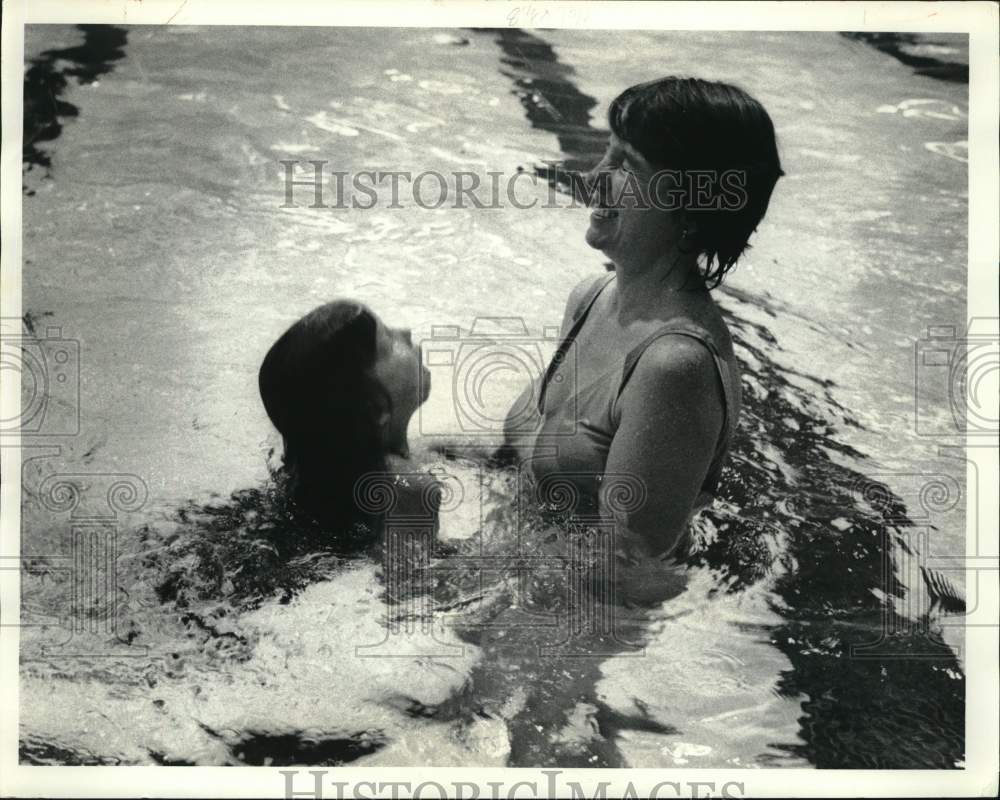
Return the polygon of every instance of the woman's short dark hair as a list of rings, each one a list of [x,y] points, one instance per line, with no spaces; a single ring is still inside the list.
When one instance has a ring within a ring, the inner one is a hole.
[[[293,324],[269,350],[259,371],[259,387],[265,410],[284,440],[283,461],[292,498],[296,504],[326,526],[346,531],[356,522],[366,522],[353,501],[356,480],[365,473],[385,471],[385,453],[378,424],[379,413],[387,408],[389,397],[370,372],[376,357],[376,318],[368,308],[356,302],[339,300],[318,307]]]
[[[740,88],[724,83],[691,78],[668,77],[630,87],[620,94],[609,107],[609,124],[616,136],[638,150],[656,168],[686,172],[690,170],[710,170],[719,175],[731,170],[744,173],[744,200],[739,208],[699,209],[689,211],[696,222],[693,244],[704,258],[704,276],[710,287],[717,286],[747,248],[749,239],[766,212],[774,186],[783,172],[780,165],[773,124],[767,112],[760,103]]]

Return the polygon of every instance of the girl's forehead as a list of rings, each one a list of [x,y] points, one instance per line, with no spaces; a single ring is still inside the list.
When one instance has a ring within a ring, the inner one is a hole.
[[[385,325],[380,318],[376,316],[375,319],[375,334],[376,344],[381,350],[391,344],[391,334],[389,330]]]

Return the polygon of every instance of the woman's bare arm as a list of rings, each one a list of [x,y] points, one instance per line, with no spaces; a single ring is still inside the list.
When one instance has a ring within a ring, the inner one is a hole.
[[[614,519],[627,550],[637,557],[661,556],[675,547],[691,512],[712,459],[724,420],[724,403],[712,357],[703,346],[684,337],[667,336],[654,342],[642,355],[618,402],[621,420],[609,452],[601,501],[601,514]],[[645,499],[638,508],[624,509],[611,494],[620,481],[633,482]]]

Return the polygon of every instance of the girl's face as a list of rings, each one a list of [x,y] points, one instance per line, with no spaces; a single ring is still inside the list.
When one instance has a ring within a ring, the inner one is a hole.
[[[596,184],[591,206],[590,222],[585,239],[590,246],[603,252],[614,260],[626,259],[647,261],[667,251],[679,238],[677,213],[669,209],[659,196],[656,180],[657,170],[634,148],[612,133],[607,150],[600,163],[588,175]],[[654,191],[659,202],[654,202]]]
[[[419,347],[413,345],[410,330],[387,327],[379,318],[376,328],[376,359],[371,372],[391,398],[389,430],[405,431],[410,418],[419,406],[427,399],[430,389],[430,372],[423,365]]]

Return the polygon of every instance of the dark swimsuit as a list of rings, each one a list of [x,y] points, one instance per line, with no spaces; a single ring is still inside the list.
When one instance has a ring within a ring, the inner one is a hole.
[[[557,493],[572,490],[576,512],[588,513],[596,510],[598,493],[602,482],[617,477],[605,475],[608,452],[620,422],[618,401],[642,354],[653,342],[667,335],[684,335],[700,342],[711,352],[721,383],[725,407],[724,424],[695,509],[710,503],[717,489],[724,461],[739,413],[739,402],[730,383],[730,368],[707,330],[689,321],[677,321],[663,325],[628,353],[620,374],[616,369],[608,372],[589,385],[580,387],[558,406],[546,407],[546,396],[550,383],[574,378],[572,345],[600,293],[617,277],[613,273],[594,282],[577,307],[570,330],[559,346],[541,382],[537,407],[539,415],[531,457],[531,469],[539,489],[540,499],[545,500],[545,484],[560,485]]]

